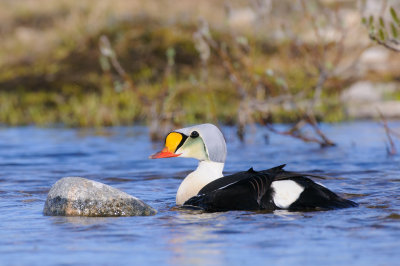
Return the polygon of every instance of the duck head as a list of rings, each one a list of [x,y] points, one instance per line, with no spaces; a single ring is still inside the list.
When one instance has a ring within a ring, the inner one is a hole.
[[[195,158],[200,161],[210,161],[224,163],[225,161],[227,152],[225,140],[220,130],[214,124],[200,124],[202,125],[197,125],[172,131],[166,136],[165,143],[163,150],[152,155],[149,158],[153,159],[175,157]]]

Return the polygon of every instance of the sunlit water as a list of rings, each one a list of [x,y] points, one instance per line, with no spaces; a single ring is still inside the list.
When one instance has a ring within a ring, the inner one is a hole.
[[[223,127],[228,144],[228,154],[225,172],[230,173],[247,169],[252,166],[258,171],[287,162],[287,170],[314,172],[331,176],[324,180],[317,180],[334,191],[359,203],[360,207],[322,212],[292,213],[284,211],[261,213],[232,211],[223,213],[202,214],[173,210],[176,191],[183,177],[196,166],[196,160],[175,158],[160,160],[149,160],[148,155],[160,148],[151,144],[145,127],[110,128],[103,130],[45,129],[31,127],[17,128],[0,128],[0,264],[7,265],[89,264],[93,265],[142,264],[216,264],[307,265],[311,264],[332,265],[399,265],[400,255],[400,156],[386,156],[385,136],[381,127],[373,121],[334,125],[324,125],[323,129],[338,145],[332,148],[320,149],[316,144],[308,144],[286,137],[269,134],[269,142],[264,129],[250,130],[245,143],[240,143],[235,136],[235,128]],[[92,218],[42,216],[42,212],[48,189],[63,176],[81,176],[108,184],[140,198],[158,210],[158,214],[151,217]]]

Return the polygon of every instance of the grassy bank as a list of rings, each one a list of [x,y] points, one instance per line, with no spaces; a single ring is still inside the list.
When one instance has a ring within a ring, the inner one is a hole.
[[[304,110],[304,106],[295,108],[286,102],[271,100],[287,95],[293,96],[292,102],[309,104],[310,100],[318,120],[337,121],[344,118],[339,98],[341,91],[355,81],[370,76],[376,79],[396,79],[395,71],[354,74],[351,65],[369,44],[367,36],[359,24],[350,37],[335,40],[318,37],[319,32],[334,30],[340,35],[340,28],[332,28],[333,22],[323,20],[325,11],[335,15],[338,9],[353,13],[355,7],[346,3],[326,4],[311,1],[306,5],[293,5],[290,0],[274,4],[274,10],[255,18],[250,17],[250,22],[235,23],[233,13],[248,9],[248,5],[238,1],[228,7],[218,1],[202,1],[199,5],[188,1],[177,7],[172,1],[66,1],[42,0],[38,1],[2,1],[0,11],[0,35],[5,41],[0,44],[0,123],[11,125],[36,124],[46,126],[60,123],[69,126],[129,125],[135,123],[148,123],[155,119],[174,124],[184,124],[208,121],[230,123],[238,123],[240,108],[253,108],[249,113],[253,120],[296,121],[299,116],[299,109]],[[102,36],[106,36],[110,44],[107,51],[101,51],[99,42]],[[199,24],[198,17],[209,23],[206,29]],[[316,33],[312,30],[315,26],[319,27]]]

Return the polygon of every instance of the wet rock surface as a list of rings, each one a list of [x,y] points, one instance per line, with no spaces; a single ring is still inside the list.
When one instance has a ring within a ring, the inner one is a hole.
[[[53,216],[88,216],[92,217],[127,216],[142,216],[155,215],[157,211],[142,201],[128,194],[110,186],[94,181],[79,177],[64,177],[55,183],[50,190],[47,197],[43,211],[44,215]]]

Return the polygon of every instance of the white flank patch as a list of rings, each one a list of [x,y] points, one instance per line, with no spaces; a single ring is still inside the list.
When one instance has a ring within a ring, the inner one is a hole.
[[[300,195],[304,190],[304,188],[294,181],[290,180],[283,180],[281,181],[276,181],[272,182],[271,186],[275,192],[273,196],[273,200],[276,206],[280,208],[286,209],[287,208],[298,199]]]

